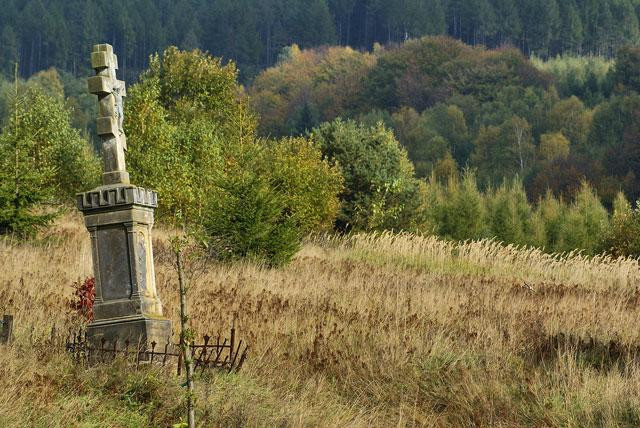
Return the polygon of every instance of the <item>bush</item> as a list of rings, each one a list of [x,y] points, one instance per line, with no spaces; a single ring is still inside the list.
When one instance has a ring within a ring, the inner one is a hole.
[[[283,265],[298,251],[303,237],[307,234],[331,229],[340,205],[337,195],[342,187],[342,178],[337,168],[323,159],[319,149],[310,141],[300,138],[291,138],[278,141],[266,141],[247,150],[236,165],[227,169],[219,178],[216,184],[220,190],[216,198],[210,198],[205,213],[204,228],[211,238],[211,250],[223,260],[247,258],[274,266]]]
[[[573,203],[567,204],[561,199],[557,199],[549,192],[540,202],[537,211],[544,221],[547,238],[548,250],[556,252],[565,252],[578,249],[588,254],[594,254],[600,250],[602,239],[608,229],[608,213],[595,193],[588,183],[584,182],[577,194]]]
[[[608,213],[595,193],[588,183],[584,182],[574,201],[567,213],[567,235],[565,240],[566,246],[565,250],[578,249],[584,249],[588,254],[592,254],[596,253],[599,247],[600,241],[608,228]]]
[[[302,237],[300,229],[296,226],[295,221],[286,211],[285,196],[275,193],[267,180],[248,171],[243,171],[239,176],[227,176],[221,184],[224,190],[219,197],[211,199],[205,215],[204,226],[208,235],[214,238],[210,243],[212,251],[222,260],[231,260],[245,258],[275,266],[286,264],[299,249]]]
[[[613,213],[609,226],[603,237],[600,249],[616,257],[625,256],[640,257],[640,206],[637,205],[634,210],[622,192],[620,192],[617,196],[614,202]]]
[[[381,124],[373,127],[367,127],[352,121],[337,120],[333,122],[323,124],[313,130],[310,136],[312,140],[317,142],[323,153],[330,162],[338,165],[344,179],[344,188],[340,195],[342,207],[336,222],[337,229],[343,231],[358,230],[411,229],[419,225],[419,182],[414,176],[414,170],[405,150],[399,144],[392,133]]]
[[[528,202],[521,180],[515,179],[510,184],[504,183],[494,192],[488,195],[487,201],[489,222],[492,235],[496,237],[500,241],[522,245],[530,244],[540,246],[544,245],[545,241],[535,234],[535,228],[531,221],[532,219],[532,208]]]
[[[81,283],[80,281],[74,282],[72,286],[74,290],[73,297],[69,303],[69,307],[76,316],[83,322],[92,322],[94,318],[94,308],[93,310],[96,294],[95,281],[95,277],[88,277]]]
[[[474,172],[466,170],[461,180],[453,176],[444,184],[433,174],[426,186],[422,196],[426,218],[424,232],[433,233],[449,239],[460,240],[488,238],[494,238],[506,244],[527,245],[545,249],[550,252],[564,252],[574,250],[582,250],[587,254],[594,254],[601,250],[603,237],[609,229],[609,216],[593,189],[584,181],[574,202],[569,204],[562,200],[554,197],[550,191],[534,207],[529,203],[521,181],[517,179],[503,184],[495,190],[490,189],[480,193]],[[631,227],[625,217],[621,217],[619,228],[627,230]],[[609,235],[609,241],[619,239]],[[609,242],[607,249],[616,245]],[[638,226],[640,232],[640,220]]]
[[[281,140],[264,142],[265,149],[261,151],[261,156],[257,156],[259,163],[256,167],[268,180],[274,192],[280,194],[285,206],[285,210],[290,213],[291,219],[303,235],[311,233],[329,230],[333,227],[333,223],[340,209],[338,194],[343,188],[343,179],[337,166],[329,164],[327,160],[323,159],[321,151],[315,143],[303,138],[286,138]]]
[[[442,183],[433,174],[425,188],[424,195],[424,204],[427,220],[437,235],[447,238],[456,240],[477,239],[486,237],[488,233],[486,205],[485,197],[478,189],[475,175],[472,171],[466,170],[461,180],[455,176],[451,176],[446,184]]]

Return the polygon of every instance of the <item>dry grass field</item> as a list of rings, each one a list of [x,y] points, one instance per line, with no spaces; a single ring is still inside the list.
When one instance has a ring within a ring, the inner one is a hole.
[[[311,238],[289,267],[275,270],[249,264],[209,265],[193,279],[189,300],[193,326],[198,333],[226,333],[233,318],[240,337],[251,345],[249,358],[240,374],[213,374],[197,380],[197,418],[203,426],[329,426],[334,427],[445,426],[535,427],[640,426],[640,267],[635,260],[592,259],[574,254],[553,257],[534,250],[505,247],[493,242],[451,243],[433,238],[389,235]],[[117,363],[88,369],[76,368],[66,355],[46,345],[54,322],[60,331],[74,323],[66,308],[72,292],[71,283],[91,274],[88,238],[78,218],[68,217],[35,244],[0,243],[0,312],[15,314],[16,341],[12,347],[0,347],[0,426],[169,426],[181,421],[184,391],[180,380],[152,368],[134,372]],[[177,280],[164,232],[160,231],[155,243],[157,282],[166,313],[178,324]]]

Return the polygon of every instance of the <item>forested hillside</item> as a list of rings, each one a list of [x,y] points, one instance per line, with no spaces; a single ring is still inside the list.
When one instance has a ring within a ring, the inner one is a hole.
[[[95,135],[96,102],[86,91],[87,62],[93,42],[111,42],[119,56],[120,74],[129,84],[125,125],[130,143],[128,161],[138,184],[160,190],[168,217],[185,216],[217,237],[230,235],[220,250],[234,247],[233,256],[260,255],[279,265],[290,259],[306,234],[331,229],[339,231],[406,230],[458,240],[487,238],[559,252],[581,249],[591,254],[640,255],[640,225],[640,149],[640,59],[638,19],[640,0],[541,0],[287,1],[115,1],[111,3],[9,0],[0,13],[0,65],[6,77],[0,76],[0,149],[25,154],[22,163],[5,154],[0,193],[0,232],[29,232],[22,222],[35,203],[68,202],[68,195],[97,181],[97,156],[81,141]],[[48,109],[58,112],[55,122],[26,122],[21,118]],[[85,176],[57,173],[75,162],[91,165]],[[62,156],[41,157],[43,146],[53,154],[68,146],[74,148]],[[231,210],[243,216],[243,222],[224,223]],[[174,193],[178,181],[192,192]],[[12,179],[24,172],[28,186]],[[48,137],[35,142],[31,134]],[[20,76],[14,82],[16,60]],[[64,145],[69,138],[79,144]]]
[[[482,44],[489,47],[511,44],[526,53],[546,57],[564,53],[612,55],[618,46],[639,41],[640,33],[638,19],[640,0],[284,0],[117,0],[106,2],[90,0],[3,0],[0,13],[0,70],[6,74],[12,73],[14,61],[19,61],[21,74],[25,77],[52,66],[82,76],[88,69],[87,52],[97,40],[112,43],[120,55],[121,69],[127,79],[134,79],[148,64],[148,54],[161,51],[170,44],[187,50],[197,47],[238,63],[243,82],[255,75],[258,71],[275,63],[282,48],[295,43],[305,48],[328,44],[346,45],[361,49],[371,49],[375,43],[399,42],[420,36],[445,34],[471,45]]]

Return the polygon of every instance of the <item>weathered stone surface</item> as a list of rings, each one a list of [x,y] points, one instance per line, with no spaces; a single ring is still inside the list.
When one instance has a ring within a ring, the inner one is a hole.
[[[155,342],[160,345],[164,345],[170,343],[170,339],[172,335],[171,322],[166,319],[157,319],[141,316],[134,316],[127,318],[121,318],[110,320],[104,320],[90,324],[87,330],[87,336],[89,340],[95,344],[101,344],[103,338],[105,341],[105,347],[112,347],[117,338],[120,347],[124,347],[125,341],[129,341],[131,346],[150,347],[151,342]]]
[[[81,193],[77,195],[77,205],[78,209],[84,212],[136,205],[152,208],[157,208],[157,192],[132,185],[124,186],[103,186],[87,192]]]
[[[97,123],[97,130],[102,140],[102,148],[104,169],[103,184],[107,185],[114,184],[129,184],[129,178],[125,164],[126,138],[123,126],[123,99],[126,95],[126,86],[124,82],[117,79],[116,72],[118,68],[117,57],[113,52],[113,48],[108,44],[94,45],[91,59],[96,75],[88,79],[88,88],[89,92],[98,96],[99,102],[99,115]]]
[[[126,262],[129,257],[128,250],[127,231],[124,225],[118,225],[104,227],[97,229],[96,234],[98,247],[99,269],[99,275],[101,284],[102,300],[108,300],[123,299],[132,297],[131,271],[126,268]]]
[[[86,194],[80,195],[80,200],[88,203],[81,208],[85,216],[85,224],[90,232],[92,239],[93,256],[97,290],[94,312],[96,320],[121,316],[133,313],[140,313],[155,316],[162,316],[162,306],[156,291],[151,234],[153,223],[153,208],[156,202],[156,193],[137,188],[120,189],[114,193],[102,191],[92,193],[94,198],[87,201]]]

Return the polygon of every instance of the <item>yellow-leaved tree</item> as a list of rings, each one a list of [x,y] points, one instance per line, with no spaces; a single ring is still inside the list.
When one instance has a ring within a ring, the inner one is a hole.
[[[129,142],[128,157],[133,183],[158,190],[160,200],[159,219],[202,231],[208,240],[210,250],[222,258],[250,257],[272,264],[286,263],[296,252],[304,235],[330,227],[338,211],[337,195],[343,185],[339,171],[324,161],[318,148],[311,142],[301,138],[269,141],[256,138],[257,120],[237,79],[237,69],[232,62],[225,64],[219,59],[197,50],[186,52],[170,47],[163,54],[152,57],[149,69],[131,89],[125,112],[125,125]]]

